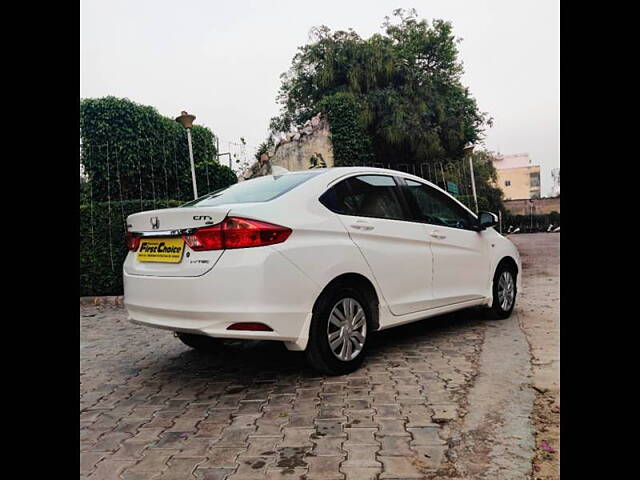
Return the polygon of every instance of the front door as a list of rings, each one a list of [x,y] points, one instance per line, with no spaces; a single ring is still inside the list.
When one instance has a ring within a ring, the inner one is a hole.
[[[490,279],[488,243],[483,232],[475,231],[476,219],[472,214],[446,194],[426,184],[405,178],[402,187],[415,219],[422,222],[425,236],[429,239],[433,256],[433,272],[434,306],[444,306],[485,297]]]

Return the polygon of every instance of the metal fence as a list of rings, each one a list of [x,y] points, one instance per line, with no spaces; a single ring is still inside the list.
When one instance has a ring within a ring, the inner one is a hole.
[[[186,137],[183,142],[159,138],[141,138],[133,141],[95,145],[80,144],[79,155],[80,202],[80,295],[120,294],[122,287],[121,270],[126,251],[124,240],[127,216],[140,211],[177,206],[193,199],[191,168]],[[221,188],[221,179],[211,172],[219,158],[209,149],[205,152],[194,151],[196,167],[196,179],[200,195]],[[250,146],[226,142],[232,167],[237,166],[249,152]],[[221,158],[222,165],[228,164]]]

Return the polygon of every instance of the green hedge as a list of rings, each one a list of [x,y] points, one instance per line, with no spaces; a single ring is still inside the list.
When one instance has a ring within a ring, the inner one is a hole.
[[[170,198],[189,201],[193,194],[187,136],[185,129],[172,119],[161,115],[151,106],[140,105],[127,99],[106,97],[95,99],[82,99],[80,106],[80,118],[81,160],[91,185],[91,196],[94,201]],[[232,170],[216,162],[213,131],[205,127],[195,124],[191,130],[198,191],[200,195],[234,183],[238,180]]]
[[[124,239],[125,229],[124,221],[128,215],[141,211],[180,206],[184,202],[177,200],[160,201],[147,200],[135,201],[90,203],[86,205],[80,205],[80,296],[109,295],[119,295],[123,294],[122,275],[122,267],[127,251]]]
[[[555,227],[561,226],[560,213],[555,211],[548,214],[520,215],[511,215],[509,214],[503,215],[503,231],[506,232],[510,225],[515,228],[519,227],[521,233],[534,232],[539,232],[546,231],[551,224]]]
[[[172,119],[162,116],[152,107],[137,104],[127,99],[106,97],[95,99],[82,99],[80,107],[81,160],[86,175],[80,182],[80,295],[122,295],[122,264],[127,251],[124,242],[124,218],[134,212],[176,206],[193,199],[191,172],[185,129]],[[237,178],[231,169],[216,162],[213,134],[208,128],[196,125],[192,129],[195,170],[199,195],[226,187],[237,182]]]

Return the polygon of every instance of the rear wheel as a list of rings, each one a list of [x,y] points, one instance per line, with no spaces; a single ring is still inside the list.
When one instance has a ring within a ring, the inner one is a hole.
[[[499,319],[503,319],[510,316],[514,308],[517,291],[516,285],[517,273],[513,266],[503,263],[498,268],[494,276],[493,285],[493,301],[489,313],[490,318]]]
[[[330,290],[324,293],[318,302],[311,321],[309,343],[306,350],[306,358],[313,368],[329,375],[340,375],[355,371],[361,364],[366,353],[367,345],[367,336],[371,329],[373,302],[357,288],[345,285],[337,285]]]
[[[180,339],[184,344],[196,350],[208,353],[213,353],[220,350],[222,342],[218,339],[207,336],[180,332],[175,332],[176,337]]]

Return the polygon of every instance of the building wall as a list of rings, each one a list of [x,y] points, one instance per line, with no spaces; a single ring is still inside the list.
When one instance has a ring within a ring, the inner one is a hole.
[[[533,208],[533,214],[547,214],[555,211],[559,213],[560,211],[560,197],[559,197],[533,199],[532,202],[528,199],[509,200],[504,202],[505,207],[508,212],[514,215],[527,215],[531,213],[531,205]]]
[[[271,164],[285,168],[290,171],[306,170],[311,167],[311,158],[322,159],[327,167],[333,167],[334,163],[334,159],[329,126],[326,119],[322,119],[308,134],[298,135],[285,143],[279,144],[270,160]]]
[[[498,179],[497,186],[502,189],[505,195],[505,199],[520,199],[539,198],[541,193],[540,180],[540,167],[532,164],[528,153],[518,153],[520,154],[502,155],[497,155],[493,162],[498,174]]]
[[[518,153],[520,154],[504,155],[497,155],[493,163],[496,169],[501,169],[514,168],[525,167],[530,166],[531,162],[530,158],[528,153]]]
[[[514,199],[526,199],[540,197],[540,166],[528,166],[524,167],[501,169],[497,169],[497,179],[498,187],[502,189],[505,195],[505,199],[509,200]],[[537,179],[537,186],[532,184],[532,173]]]

